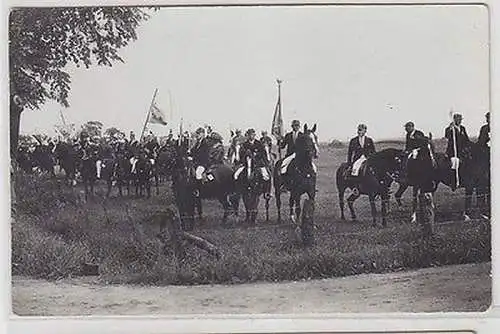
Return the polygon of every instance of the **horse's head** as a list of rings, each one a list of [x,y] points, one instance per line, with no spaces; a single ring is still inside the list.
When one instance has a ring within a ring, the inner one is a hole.
[[[307,124],[305,124],[304,127],[303,135],[297,139],[296,148],[298,156],[304,156],[307,160],[311,160],[317,158],[319,154],[319,148],[317,136],[316,132],[317,128],[316,123],[312,128],[308,128]]]

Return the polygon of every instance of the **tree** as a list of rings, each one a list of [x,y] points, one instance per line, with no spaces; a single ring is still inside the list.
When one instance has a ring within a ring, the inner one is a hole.
[[[56,101],[65,107],[69,106],[68,100],[71,80],[66,66],[74,64],[78,67],[83,65],[87,68],[94,64],[108,66],[117,61],[123,62],[117,51],[137,39],[136,30],[141,23],[149,18],[148,10],[131,7],[60,7],[58,8],[18,8],[11,11],[9,19],[9,49],[11,154],[15,154],[18,140],[20,115],[24,109],[37,109],[49,99]]]
[[[126,134],[122,131],[116,128],[116,127],[113,127],[109,128],[104,131],[104,135],[109,137],[113,137],[122,139],[126,138]]]
[[[102,131],[103,125],[101,122],[97,121],[88,121],[88,122],[82,125],[81,128],[81,133],[85,132],[88,136],[93,137],[95,136],[100,137],[102,136]]]

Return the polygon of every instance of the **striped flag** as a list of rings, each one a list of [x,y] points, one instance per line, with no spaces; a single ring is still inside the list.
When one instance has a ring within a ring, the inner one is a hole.
[[[281,102],[281,97],[279,93],[277,104],[276,105],[272,123],[271,134],[278,140],[279,140],[283,137],[284,133]]]
[[[151,107],[151,112],[149,120],[149,123],[154,124],[158,124],[165,125],[169,124],[167,122],[165,113],[156,105],[156,102],[154,102]]]

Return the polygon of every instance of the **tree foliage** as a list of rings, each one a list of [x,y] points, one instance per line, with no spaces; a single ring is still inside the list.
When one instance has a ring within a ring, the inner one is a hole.
[[[126,134],[122,131],[118,129],[115,127],[110,127],[104,131],[104,136],[112,137],[117,138],[123,139],[126,138]]]
[[[135,7],[61,7],[57,8],[18,8],[11,11],[9,19],[10,26],[9,35],[9,59],[11,90],[11,96],[15,94],[21,98],[26,108],[37,109],[48,99],[54,100],[67,107],[71,81],[70,76],[66,69],[69,64],[88,67],[94,64],[107,66],[111,66],[114,61],[124,62],[117,51],[137,38],[136,30],[142,21],[149,19],[148,10]]]
[[[101,137],[102,135],[103,124],[101,122],[97,121],[89,121],[83,125],[82,124],[81,129],[82,134],[83,132],[87,134],[88,136],[93,137],[98,136],[96,137]]]

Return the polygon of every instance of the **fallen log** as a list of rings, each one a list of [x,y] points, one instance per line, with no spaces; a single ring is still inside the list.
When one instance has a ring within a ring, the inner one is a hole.
[[[215,258],[220,259],[221,255],[221,253],[217,246],[216,246],[210,242],[198,236],[196,236],[188,232],[182,231],[181,235],[182,239],[183,239],[197,247],[206,251],[211,255],[217,257]]]
[[[185,241],[205,251],[219,260],[222,254],[218,247],[204,238],[182,230],[180,218],[173,208],[168,208],[159,214],[160,226],[161,231],[159,235],[163,235],[163,231],[167,228],[175,255],[179,259],[184,259],[185,255],[185,250],[182,241]]]

